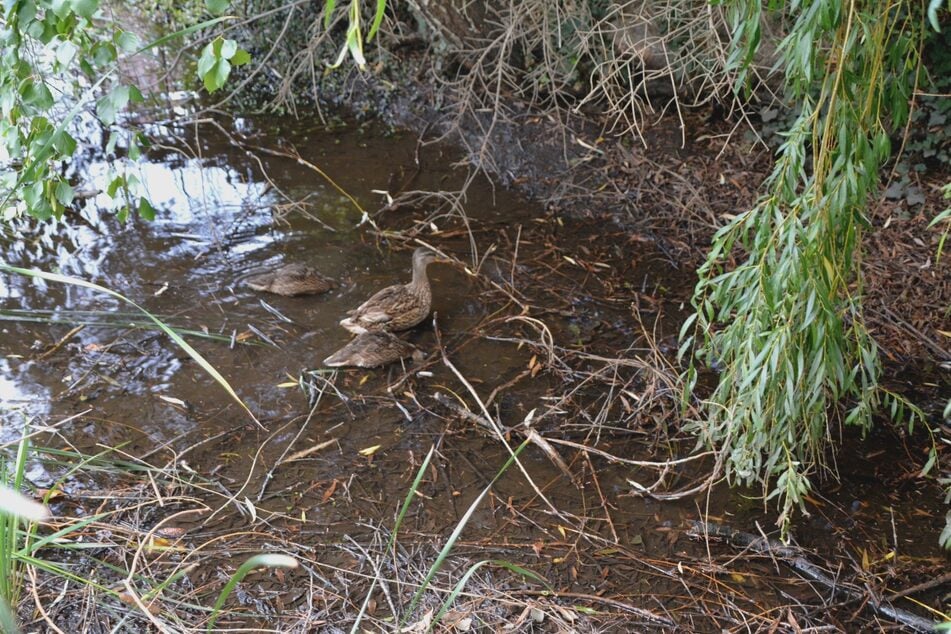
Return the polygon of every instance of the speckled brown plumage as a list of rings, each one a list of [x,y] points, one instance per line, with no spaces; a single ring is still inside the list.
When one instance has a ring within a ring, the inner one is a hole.
[[[245,284],[253,290],[267,292],[287,296],[324,293],[334,287],[333,281],[319,274],[315,269],[301,264],[296,263],[286,265],[273,271],[249,277],[245,280]]]
[[[424,320],[430,312],[432,299],[431,290],[425,267],[438,259],[435,254],[424,248],[417,248],[413,255],[413,279],[408,284],[391,286],[380,290],[357,308],[348,312],[348,317],[340,321],[340,325],[356,334],[371,332],[398,331],[411,328]]]
[[[340,367],[344,366],[369,368],[387,365],[411,356],[418,361],[422,358],[422,354],[416,347],[388,332],[362,333],[345,346],[323,361],[324,365],[331,367]]]

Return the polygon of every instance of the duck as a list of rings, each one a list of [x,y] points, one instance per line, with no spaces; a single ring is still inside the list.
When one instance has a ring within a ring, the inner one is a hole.
[[[247,286],[256,291],[268,292],[285,296],[292,296],[325,293],[335,286],[334,282],[320,274],[315,269],[299,263],[292,263],[271,271],[246,278],[244,282]]]
[[[400,361],[411,356],[418,364],[423,358],[423,353],[416,347],[391,333],[383,331],[362,333],[352,340],[346,345],[323,361],[324,365],[330,367],[349,367],[372,368],[383,366]]]
[[[428,315],[431,309],[432,295],[426,269],[430,263],[444,260],[428,249],[420,247],[413,252],[412,279],[408,284],[387,287],[377,292],[357,308],[348,312],[349,316],[339,322],[342,327],[355,334],[362,334],[372,332],[388,332],[405,330],[413,327],[422,322]]]

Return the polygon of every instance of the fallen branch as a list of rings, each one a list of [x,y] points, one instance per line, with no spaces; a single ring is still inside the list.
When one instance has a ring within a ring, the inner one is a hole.
[[[779,541],[740,531],[719,524],[693,520],[688,534],[699,539],[713,538],[722,540],[732,545],[749,549],[755,552],[768,554],[772,557],[781,559],[788,565],[810,579],[828,588],[835,594],[870,605],[875,611],[918,632],[933,632],[937,623],[904,610],[892,606],[850,584],[845,584],[830,577],[818,566],[807,560],[798,548],[786,545]]]

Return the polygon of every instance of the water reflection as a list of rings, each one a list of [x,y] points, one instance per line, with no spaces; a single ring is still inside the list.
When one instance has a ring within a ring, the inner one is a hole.
[[[23,426],[28,421],[39,418],[45,418],[50,412],[51,394],[50,389],[38,382],[31,372],[33,363],[22,358],[6,357],[0,359],[0,443],[14,442],[20,437]],[[8,331],[4,329],[3,336],[7,335]]]

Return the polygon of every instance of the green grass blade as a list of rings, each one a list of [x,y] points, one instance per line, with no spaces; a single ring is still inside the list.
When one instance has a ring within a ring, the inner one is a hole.
[[[424,476],[435,451],[435,446],[433,445],[422,462],[408,491],[396,520],[384,552],[389,552],[393,545],[398,531],[412,502],[415,498],[420,484]],[[366,593],[366,597],[355,619],[350,631],[351,634],[357,634],[359,625],[361,622],[373,593],[377,582],[375,577],[370,588]]]
[[[375,13],[371,27],[367,36],[366,41],[368,44],[373,39],[379,29],[384,18],[387,0],[377,0]]]
[[[20,634],[20,630],[16,622],[15,616],[9,605],[5,599],[0,598],[0,629],[5,634]]]
[[[420,466],[408,492],[406,496],[393,528],[386,550],[389,551],[393,544],[397,533],[407,512],[409,507],[416,496],[420,484],[424,476],[435,450],[434,444],[430,449]]]
[[[545,579],[536,573],[523,567],[517,565],[503,560],[483,560],[475,564],[468,569],[461,579],[457,582],[438,612],[433,619],[432,624],[434,627],[447,612],[475,572],[484,566],[490,564],[502,567],[523,576],[531,578],[543,584],[547,589],[551,590],[550,586]]]
[[[141,306],[122,295],[105,287],[82,279],[64,275],[16,267],[5,264],[0,264],[0,270],[50,281],[88,288],[111,296],[129,304],[140,311],[153,322],[196,362],[242,407],[256,424],[264,430],[263,426],[226,380],[198,351],[193,348],[176,332]]]
[[[298,564],[297,560],[287,555],[277,554],[260,554],[250,558],[241,565],[222,590],[213,608],[207,628],[207,632],[211,632],[219,614],[221,608],[236,586],[245,576],[255,568],[262,567],[296,568]]]
[[[420,586],[414,595],[401,621],[401,626],[405,623],[405,619],[412,614],[429,585],[449,555],[471,517],[496,482],[516,460],[519,455],[528,445],[530,440],[526,439],[516,449],[486,487],[472,503],[460,520],[437,557]]]

